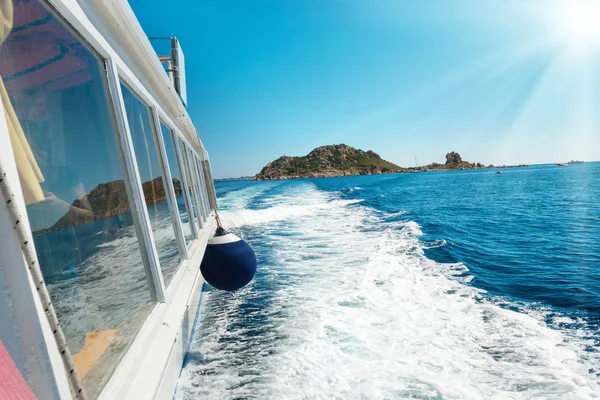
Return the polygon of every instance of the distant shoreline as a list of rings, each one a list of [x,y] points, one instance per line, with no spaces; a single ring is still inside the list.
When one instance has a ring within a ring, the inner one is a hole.
[[[504,165],[498,166],[468,169],[469,171],[474,170],[508,169],[545,166],[557,166],[558,163],[552,162],[547,163],[530,164],[520,165]],[[432,172],[443,172],[462,171],[459,169],[434,169],[426,171],[419,169],[423,167],[407,167],[402,171],[389,173],[377,174],[381,175],[413,173]],[[333,178],[357,176],[366,176],[364,175],[341,175],[337,176],[304,177],[293,178],[273,179],[270,180],[282,180],[303,179],[326,178]],[[248,176],[241,177],[219,178],[213,180],[216,182],[237,181],[252,181],[252,177]],[[592,161],[582,161],[581,163],[569,164],[570,165],[575,165],[595,163],[600,162],[600,160],[594,160]]]

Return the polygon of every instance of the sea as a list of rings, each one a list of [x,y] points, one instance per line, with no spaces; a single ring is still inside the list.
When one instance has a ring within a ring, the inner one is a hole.
[[[246,180],[216,181],[220,216],[226,228],[249,242],[258,257],[258,269],[253,283],[234,293],[218,291],[205,284],[193,339],[174,399],[600,399],[600,162],[564,166],[546,165],[502,169],[502,175],[491,169],[255,182]]]

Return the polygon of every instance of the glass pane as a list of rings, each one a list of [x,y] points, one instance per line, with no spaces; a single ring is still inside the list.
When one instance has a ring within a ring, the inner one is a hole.
[[[195,158],[193,154],[190,149],[186,147],[187,158],[192,178],[192,185],[196,201],[197,217],[201,228],[203,227],[205,219],[203,213],[201,196],[199,190],[198,178],[197,171],[195,165]]]
[[[183,182],[181,175],[181,173],[174,150],[172,134],[171,130],[161,122],[161,129],[169,166],[174,185],[178,208],[185,238],[187,245],[191,242],[193,238],[186,206],[182,188]]]
[[[208,160],[204,159],[201,162],[205,172],[205,179],[207,182],[207,188],[209,199],[209,209],[212,211],[213,208],[211,204],[211,201],[213,190],[212,184],[213,186],[214,184],[211,180],[209,165]]]
[[[122,92],[129,125],[148,213],[150,220],[165,285],[170,282],[181,260],[167,198],[167,189],[163,181],[156,144],[153,136],[150,109],[145,105],[125,86],[121,85]]]
[[[189,156],[186,148],[182,141],[178,139],[177,141],[179,149],[180,154],[182,158],[182,162],[184,166],[187,179],[189,196],[191,200],[192,212],[195,223],[198,228],[202,228],[199,224],[197,201],[197,196],[195,190],[193,190],[194,186],[193,182],[195,178],[190,169],[188,160]]]
[[[41,268],[78,372],[90,397],[95,397],[111,375],[153,306],[138,241],[129,208],[129,203],[103,81],[104,71],[99,59],[36,1],[14,0],[13,14],[7,19],[13,22],[12,30],[6,38],[0,34],[0,89],[13,149]]]
[[[199,179],[198,171],[195,157],[192,152],[188,150],[188,155],[190,163],[190,167],[193,168],[193,173],[195,178],[194,183],[196,193],[198,200],[198,204],[199,214],[201,221],[205,221],[205,214],[203,198],[200,190],[201,186]]]
[[[202,204],[204,219],[206,220],[209,214],[208,198],[206,192],[206,187],[202,167],[198,158],[195,158],[195,163],[198,176],[199,180],[199,188],[202,200]]]

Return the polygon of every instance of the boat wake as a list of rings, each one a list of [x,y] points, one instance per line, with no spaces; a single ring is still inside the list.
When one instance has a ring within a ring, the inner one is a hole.
[[[177,399],[211,398],[304,399],[322,398],[359,399],[419,398],[424,399],[469,399],[598,398],[599,380],[595,367],[600,360],[585,337],[574,332],[585,328],[561,329],[544,322],[550,310],[530,308],[492,296],[469,284],[472,278],[464,264],[441,264],[424,257],[424,247],[444,246],[446,242],[422,243],[420,226],[412,221],[393,221],[358,202],[342,200],[334,193],[321,192],[308,182],[269,194],[268,208],[253,210],[245,207],[266,193],[247,188],[233,194],[242,197],[243,208],[228,207],[220,213],[225,226],[249,240],[259,258],[259,271],[254,283],[234,294],[209,290],[204,295],[199,324],[175,394]]]

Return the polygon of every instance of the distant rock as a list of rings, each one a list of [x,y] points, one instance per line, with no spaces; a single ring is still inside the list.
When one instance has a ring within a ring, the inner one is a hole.
[[[302,178],[382,174],[400,172],[405,170],[394,164],[383,159],[376,153],[370,150],[365,151],[343,144],[318,147],[311,151],[308,155],[296,157],[283,156],[269,163],[250,180],[272,180]]]
[[[463,161],[459,153],[453,151],[446,154],[446,162],[444,165],[433,163],[425,167],[430,171],[449,170],[459,170],[472,169],[485,168],[484,164],[472,162]]]
[[[75,199],[71,205],[76,208],[81,209],[86,209],[85,204],[89,203],[93,215],[75,212],[71,207],[68,212],[49,228],[34,232],[34,235],[38,235],[106,218],[118,214],[124,213],[129,211],[129,204],[123,179],[99,184],[86,195],[80,199]],[[142,187],[146,203],[151,204],[166,200],[166,195],[162,181],[162,177],[158,177],[154,179],[143,183]],[[173,184],[176,197],[182,194],[181,182],[177,179],[173,178]]]
[[[462,161],[461,156],[457,153],[453,151],[454,152],[447,153],[446,156],[446,165],[461,163]]]

